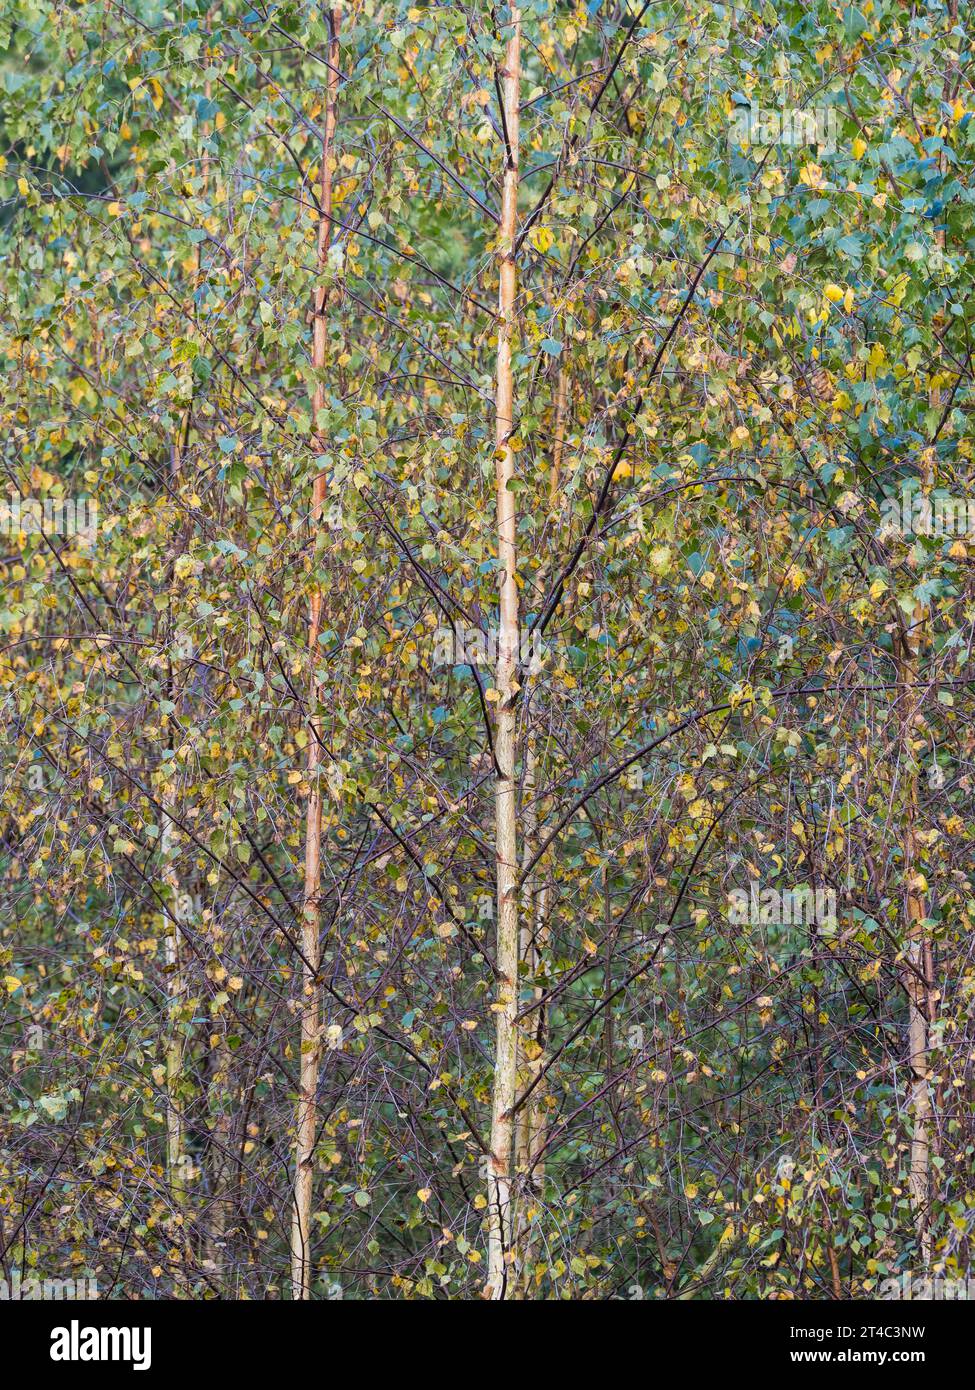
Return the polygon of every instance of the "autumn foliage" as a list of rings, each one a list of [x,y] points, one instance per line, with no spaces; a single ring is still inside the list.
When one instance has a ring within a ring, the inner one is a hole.
[[[975,1148],[974,484],[972,478],[975,100],[970,22],[943,3],[689,5],[532,1],[517,9],[374,0],[18,2],[0,16],[0,370],[0,700],[5,738],[0,783],[0,1262],[6,1275],[96,1279],[102,1297],[270,1299],[868,1299],[887,1277],[972,1273]]]

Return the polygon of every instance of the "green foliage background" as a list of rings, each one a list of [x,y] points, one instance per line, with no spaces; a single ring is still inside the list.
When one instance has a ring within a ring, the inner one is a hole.
[[[329,249],[325,453],[312,446],[310,323],[328,29],[324,9],[305,3],[17,3],[4,6],[0,154],[4,496],[94,498],[98,543],[12,532],[3,537],[0,698],[6,736],[0,815],[5,1113],[0,1160],[0,1239],[12,1268],[93,1277],[118,1296],[287,1298],[308,682],[318,672],[328,755],[322,988],[327,1028],[316,1159],[316,1291],[321,1297],[471,1298],[485,1279],[481,1156],[492,1085],[493,775],[484,731],[491,673],[434,659],[445,610],[484,631],[496,622],[493,403],[496,220],[504,147],[495,86],[509,10],[376,0],[341,4],[334,242]],[[907,1179],[913,1123],[904,977],[910,891],[921,892],[930,953],[931,1268],[966,1275],[971,1263],[973,1141],[971,683],[973,605],[971,537],[893,533],[884,500],[971,496],[974,92],[969,12],[946,4],[591,5],[525,4],[516,400],[519,573],[524,622],[545,621],[542,665],[524,676],[520,734],[538,762],[520,811],[539,820],[533,903],[545,912],[546,948],[522,1002],[547,1001],[541,1039],[548,1150],[518,1198],[530,1233],[527,1298],[869,1297],[883,1279],[921,1265]],[[839,895],[836,929],[729,921],[728,893],[827,884]],[[741,108],[828,113],[831,147],[740,144],[731,133]],[[189,1154],[179,1185],[165,1165],[166,1050],[177,1038]],[[321,649],[306,651],[308,595],[327,591]],[[328,525],[308,526],[311,483],[328,475]],[[176,991],[162,943],[178,929],[186,968]],[[554,463],[558,375],[567,383],[563,449]],[[905,630],[918,650],[909,690],[896,657]]]

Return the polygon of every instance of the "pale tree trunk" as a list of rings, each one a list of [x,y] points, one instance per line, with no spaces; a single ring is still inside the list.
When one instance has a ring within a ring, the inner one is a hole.
[[[181,1007],[184,988],[180,944],[180,925],[177,914],[183,888],[189,891],[193,885],[181,885],[172,864],[176,832],[170,812],[171,806],[164,803],[160,841],[164,867],[164,878],[172,897],[172,930],[166,933],[164,950],[168,977],[171,1020],[166,1059],[167,1094],[167,1171],[171,1189],[180,1202],[185,1191],[187,1158],[184,1152],[184,1122],[177,1092],[185,1051],[178,1013]],[[170,473],[175,491],[182,474],[189,446],[192,421],[194,392],[191,378],[190,402],[184,409],[172,448]],[[169,642],[176,647],[177,659],[186,660],[191,654],[191,644],[187,635],[177,636],[170,622]],[[171,657],[168,672],[168,698],[176,707],[175,716],[179,715],[179,694]],[[202,274],[200,251],[197,246],[194,257],[193,286],[195,291],[199,286]],[[202,157],[202,188],[206,190],[209,173],[209,155],[205,150]],[[189,313],[195,329],[196,314],[194,297]],[[209,100],[212,85],[207,80],[204,94]],[[183,550],[181,535],[177,542],[177,551]],[[169,586],[172,591],[173,573],[171,568]],[[205,123],[202,128],[204,136],[209,128]]]
[[[544,1186],[545,1164],[542,1156],[546,1141],[547,1119],[547,1085],[543,1073],[546,1062],[547,1012],[545,1005],[540,1003],[548,984],[539,984],[534,990],[535,1008],[532,1016],[535,1053],[529,1068],[528,1084],[532,1089],[528,1102],[529,1166],[535,1191],[541,1192]],[[546,952],[548,937],[549,882],[546,882],[537,893],[534,942],[534,967],[536,974],[542,972],[544,980],[549,980]]]
[[[924,922],[930,910],[916,866],[917,855],[915,825],[918,807],[917,776],[912,774],[909,807],[909,824],[905,844],[905,866],[907,885],[908,940],[906,958],[911,978],[907,985],[909,1005],[909,1054],[914,1083],[913,1094],[914,1131],[912,1140],[910,1189],[919,1254],[925,1269],[931,1263],[930,1208],[932,1193],[931,1158],[939,1155],[939,1138],[935,1121],[940,1093],[932,1088],[929,1056],[931,1033],[940,996],[935,976],[933,943]],[[928,609],[919,604],[913,615],[917,641],[905,640],[907,679],[918,680],[918,653],[929,646]],[[935,482],[936,456],[933,447],[923,456],[922,485],[928,494]],[[953,94],[950,89],[951,68],[947,69],[944,84],[944,101],[950,106],[962,83],[959,76]],[[907,731],[909,740],[921,698],[919,691],[913,692]],[[929,401],[932,410],[941,410],[941,391],[936,384],[930,388]],[[943,253],[948,250],[945,226],[937,228],[934,235]],[[950,0],[949,11],[953,28],[958,20],[958,0]],[[942,177],[948,176],[948,162],[943,148],[938,158]]]
[[[217,1018],[211,1025],[209,1071],[207,1103],[210,1141],[208,1154],[209,1194],[205,1240],[207,1268],[212,1271],[221,1296],[226,1296],[223,1284],[226,1263],[225,1248],[230,1197],[227,1191],[231,1170],[230,1144],[231,1136],[228,1090],[230,1078],[231,1053],[227,1044],[227,1024],[225,1018]],[[225,934],[217,918],[213,915],[210,924],[214,954],[222,953],[226,946]]]
[[[312,1279],[309,1244],[313,1192],[316,1104],[321,1048],[321,1033],[318,977],[321,881],[320,849],[321,843],[322,801],[319,785],[321,722],[318,712],[321,694],[315,673],[324,593],[316,581],[312,589],[308,638],[310,669],[307,770],[310,792],[307,804],[302,927],[302,982],[299,1091],[294,1165],[295,1171],[291,1245],[292,1295],[295,1300],[310,1299]],[[332,148],[335,130],[339,56],[337,12],[331,12],[326,109],[321,156],[318,237],[318,265],[320,276],[314,294],[312,366],[319,372],[326,366],[326,287],[324,277],[332,231]],[[326,495],[326,477],[320,473],[314,481],[310,519],[313,537],[322,520]],[[313,402],[313,427],[316,448],[322,453],[325,444],[318,434],[319,417],[324,407],[324,388],[320,380],[315,387]]]
[[[544,1181],[544,1163],[541,1158],[545,1140],[545,1091],[543,1078],[546,1011],[541,1003],[543,988],[537,984],[533,990],[535,1007],[530,1017],[531,1025],[518,1040],[518,1095],[528,1095],[516,1116],[514,1168],[523,1189],[513,1215],[513,1296],[520,1299],[529,1296],[532,1275],[531,1262],[534,1243],[532,1225],[533,1194],[541,1191]],[[523,868],[519,958],[527,976],[536,977],[542,967],[547,933],[548,887],[542,880],[544,870],[527,872],[535,851],[538,830],[536,738],[530,731],[525,743],[521,853]],[[548,501],[553,508],[558,504],[566,409],[569,390],[568,372],[559,368],[554,406]]]
[[[230,1055],[226,1046],[227,1027],[224,1018],[213,1021],[210,1039],[211,1056],[207,1098],[210,1138],[208,1159],[209,1181],[209,1199],[204,1236],[205,1260],[221,1293],[225,1261],[224,1256],[227,1219],[227,1200],[224,1192],[229,1168],[227,1150],[230,1134],[230,1124],[226,1106],[226,1096],[222,1094],[228,1084]],[[188,449],[192,411],[192,401],[184,416],[176,465],[181,467]],[[210,159],[208,150],[204,148],[201,160],[202,193],[206,193],[209,181]],[[214,917],[211,922],[214,954],[223,949],[223,931]],[[197,245],[195,274],[197,289],[201,283],[203,274],[200,249]],[[212,84],[208,79],[204,85],[204,94],[208,103],[212,95]],[[202,123],[201,134],[207,136],[210,129],[209,123]]]
[[[911,1109],[913,1125],[910,1154],[909,1190],[919,1256],[924,1267],[930,1262],[930,1170],[932,1113],[928,1055],[933,987],[931,944],[924,924],[928,915],[923,880],[917,862],[918,775],[914,768],[913,730],[922,693],[918,687],[918,651],[925,639],[926,610],[920,605],[913,611],[913,637],[905,622],[900,625],[897,677],[902,686],[899,701],[901,712],[901,745],[907,783],[904,840],[904,871],[906,902],[904,961],[901,976],[908,1002],[908,1061],[911,1073]]]
[[[534,1244],[534,1229],[531,1223],[534,1194],[540,1193],[544,1182],[544,1164],[540,1157],[545,1141],[545,1087],[540,1075],[544,1066],[545,1009],[541,1002],[543,987],[537,984],[534,989],[534,1010],[530,1016],[531,1026],[519,1040],[518,1095],[527,1094],[527,1100],[517,1113],[515,1141],[515,1170],[522,1185],[522,1194],[516,1213],[514,1244],[514,1297],[525,1298],[530,1290],[532,1274],[530,1266]],[[540,882],[544,869],[525,874],[522,885],[522,912],[519,955],[529,976],[537,976],[543,967],[547,931],[548,885]],[[538,827],[536,755],[534,739],[530,734],[526,744],[523,789],[523,863],[526,869],[535,851]]]
[[[513,1256],[509,1279],[511,1283],[511,1296],[522,1297],[524,1261],[527,1242],[531,1203],[528,1178],[531,1162],[531,1109],[527,1103],[517,1112],[514,1143],[514,1168],[520,1187],[520,1196],[513,1209]],[[525,742],[525,759],[522,789],[522,861],[525,868],[529,865],[537,833],[537,815],[535,803],[535,755],[533,739],[530,733]],[[519,936],[519,960],[526,974],[532,975],[535,969],[533,877],[527,872],[522,882]],[[532,1041],[518,1036],[517,1092],[522,1095],[529,1082],[535,1050]]]
[[[500,283],[497,334],[496,425],[496,505],[501,578],[498,658],[495,684],[498,696],[495,726],[496,792],[497,958],[496,1043],[487,1200],[489,1228],[487,1286],[491,1299],[502,1300],[509,1296],[509,1256],[511,1248],[511,1168],[518,1055],[516,1029],[519,936],[517,815],[515,779],[516,753],[516,670],[519,648],[519,609],[516,575],[516,534],[515,495],[507,486],[514,476],[515,456],[511,443],[514,427],[514,390],[511,360],[515,317],[520,75],[520,11],[512,7],[503,75],[504,124],[507,144],[499,238]]]
[[[165,1062],[166,1111],[166,1174],[169,1191],[179,1212],[183,1212],[190,1169],[185,1148],[185,1125],[182,1102],[179,1092],[186,1050],[182,1015],[186,992],[180,936],[182,905],[188,886],[181,883],[175,865],[178,848],[178,833],[174,818],[178,798],[175,783],[179,776],[176,743],[179,716],[181,712],[180,680],[176,663],[188,655],[187,635],[179,633],[174,622],[174,601],[172,596],[176,555],[183,547],[184,537],[179,534],[169,575],[170,591],[166,694],[174,710],[167,716],[175,734],[169,742],[171,755],[167,765],[175,784],[171,793],[165,789],[162,796],[160,846],[163,880],[168,890],[164,956],[167,980],[167,1024]],[[191,408],[187,410],[172,445],[170,473],[174,496],[179,482],[189,436]],[[176,1284],[188,1292],[192,1254],[188,1228],[184,1222],[179,1228],[178,1241],[184,1264]]]
[[[179,880],[172,863],[174,830],[168,810],[163,811],[160,841],[161,853],[164,865],[164,880],[169,888],[170,918],[166,930],[164,953],[168,984],[169,1015],[166,1054],[166,1132],[167,1176],[169,1187],[177,1203],[182,1203],[185,1181],[184,1130],[181,1106],[177,1092],[182,1069],[183,1049],[179,1013],[182,1003],[183,987],[179,938],[178,906],[181,894]]]
[[[183,1061],[183,1045],[179,1013],[182,1002],[183,988],[179,917],[182,886],[174,866],[176,831],[172,816],[174,798],[163,796],[160,842],[164,881],[169,890],[169,917],[164,944],[164,955],[168,984],[169,1015],[166,1054],[166,1145],[168,1185],[178,1203],[182,1202],[185,1182],[184,1127],[180,1102],[177,1094]],[[176,632],[173,621],[174,554],[168,584],[170,595],[168,641],[171,649],[167,659],[167,700],[175,707],[169,718],[171,722],[178,718],[179,694],[173,655],[183,651],[184,641]],[[188,445],[193,402],[185,409],[172,445],[170,472],[174,493],[179,482]],[[175,743],[171,740],[168,766],[174,777],[178,775]],[[182,550],[182,533],[177,538],[176,551]],[[195,279],[199,274],[198,252]]]

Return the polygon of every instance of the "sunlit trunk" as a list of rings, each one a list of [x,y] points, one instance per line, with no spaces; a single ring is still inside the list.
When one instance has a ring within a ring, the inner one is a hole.
[[[507,143],[498,249],[500,276],[496,384],[496,507],[501,584],[498,658],[495,685],[498,695],[495,726],[496,792],[497,967],[496,1038],[488,1188],[489,1245],[487,1285],[493,1300],[509,1297],[509,1258],[512,1232],[511,1173],[517,1062],[516,1018],[518,999],[519,908],[517,895],[518,849],[515,773],[516,761],[516,669],[519,647],[519,605],[516,572],[516,533],[515,494],[508,488],[515,472],[512,340],[515,323],[520,63],[520,11],[512,8],[503,75],[504,123]]]
[[[319,985],[318,981],[321,878],[320,850],[321,846],[322,798],[319,786],[321,723],[318,711],[321,694],[315,674],[323,603],[323,592],[315,581],[311,598],[308,643],[311,671],[309,695],[307,774],[310,789],[306,817],[302,936],[302,982],[299,1092],[294,1167],[295,1171],[291,1247],[293,1299],[309,1299],[312,1279],[309,1245],[313,1192],[316,1103],[321,1051]],[[332,228],[332,147],[335,129],[339,54],[337,13],[330,14],[329,72],[321,157],[317,262],[322,277],[326,268]],[[315,287],[312,363],[318,373],[326,366],[327,323],[325,315],[327,290],[321,278]],[[326,496],[326,479],[323,473],[314,480],[310,518],[311,531],[321,524]],[[313,426],[316,450],[322,452],[325,446],[318,434],[319,417],[325,405],[324,386],[318,381],[313,397]]]

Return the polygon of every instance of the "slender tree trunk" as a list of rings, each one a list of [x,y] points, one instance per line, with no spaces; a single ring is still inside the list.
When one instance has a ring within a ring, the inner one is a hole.
[[[178,1091],[183,1061],[183,1039],[178,1015],[182,1004],[183,988],[179,915],[182,886],[173,864],[176,833],[171,813],[174,808],[171,800],[164,798],[160,840],[164,880],[169,890],[169,918],[164,945],[164,953],[168,982],[169,1015],[166,1054],[166,1126],[167,1180],[177,1202],[181,1202],[185,1184],[184,1127]],[[168,586],[170,594],[168,640],[171,649],[167,661],[167,699],[174,708],[169,720],[178,718],[179,692],[176,671],[173,661],[173,649],[184,645],[174,629],[173,612],[174,556],[170,569]],[[170,473],[174,491],[179,482],[188,445],[192,413],[192,401],[184,411],[172,445]],[[168,763],[175,777],[178,765],[174,756]],[[182,550],[183,536],[181,527],[177,539],[177,551]],[[175,740],[171,740],[170,749],[175,756]],[[199,274],[198,252],[195,278]]]
[[[323,603],[323,592],[315,581],[311,597],[308,641],[311,670],[309,696],[309,727],[307,774],[310,787],[306,819],[302,938],[303,955],[299,1094],[295,1151],[295,1179],[291,1245],[293,1299],[310,1299],[312,1279],[309,1244],[312,1210],[317,1093],[321,1048],[321,1031],[318,982],[321,879],[320,859],[322,800],[319,786],[321,726],[318,710],[321,694],[315,673]],[[324,277],[332,229],[332,148],[335,128],[338,79],[338,14],[330,13],[329,67],[320,174],[318,241],[318,268]],[[317,372],[326,366],[326,286],[321,277],[315,288],[312,363]],[[320,473],[314,481],[310,519],[313,535],[322,518],[326,495],[326,477]],[[325,446],[318,434],[319,417],[324,407],[324,386],[318,381],[313,397],[313,428],[319,453]]]
[[[203,1250],[221,1293],[225,1262],[225,1238],[227,1222],[227,1205],[224,1193],[229,1167],[227,1153],[230,1131],[225,1092],[228,1081],[230,1055],[226,1045],[226,1021],[218,1018],[211,1027],[207,1108],[210,1137],[208,1149],[209,1199],[203,1234]],[[181,468],[188,450],[192,418],[193,402],[192,397],[182,420],[175,466]],[[208,149],[204,147],[201,159],[201,192],[206,193],[209,181],[210,159]],[[223,931],[215,920],[212,925],[214,950],[222,948]],[[200,286],[203,274],[200,249],[197,244],[195,274],[196,288]],[[212,83],[208,79],[204,85],[204,96],[209,103],[212,95]],[[205,137],[209,135],[210,125],[204,121],[200,133]]]
[[[898,679],[905,685],[901,695],[903,713],[901,736],[908,781],[907,798],[907,820],[904,837],[904,870],[906,889],[906,919],[903,982],[908,1001],[908,1059],[912,1077],[911,1100],[913,1131],[911,1140],[909,1189],[919,1255],[924,1268],[930,1262],[930,1236],[929,1232],[931,1108],[928,1055],[931,981],[929,977],[930,950],[924,922],[928,914],[917,862],[916,824],[918,803],[917,776],[913,769],[912,733],[920,694],[913,687],[917,681],[916,649],[906,628],[901,628]],[[915,610],[915,626],[923,633],[923,609]]]
[[[530,1200],[530,1191],[527,1178],[531,1163],[531,1108],[527,1103],[516,1115],[514,1150],[514,1167],[520,1187],[519,1198],[513,1209],[513,1253],[512,1268],[509,1274],[510,1296],[520,1298],[524,1292],[524,1258],[527,1244]],[[530,734],[525,743],[525,762],[522,789],[522,864],[527,867],[533,852],[537,831],[537,813],[535,803],[535,758],[533,738]],[[528,874],[522,884],[519,936],[519,960],[525,972],[532,976],[535,968],[533,876]],[[517,1093],[522,1093],[529,1082],[535,1049],[531,1041],[518,1036]]]
[[[507,486],[514,476],[515,456],[511,442],[514,429],[514,390],[511,360],[515,316],[520,74],[520,10],[512,8],[503,76],[504,124],[507,143],[499,240],[500,275],[496,395],[496,468],[498,553],[501,570],[500,625],[496,679],[498,698],[495,730],[496,788],[497,962],[499,977],[496,1009],[496,1041],[488,1187],[489,1240],[487,1286],[494,1301],[508,1297],[509,1257],[511,1246],[511,1167],[518,1056],[516,1028],[519,937],[517,812],[515,782],[516,746],[515,678],[519,647],[519,607],[516,574],[516,534],[515,495]]]
[[[540,1002],[548,985],[541,984],[535,987],[534,995],[536,1006],[533,1016],[534,1024],[533,1034],[537,1051],[531,1064],[528,1082],[533,1088],[528,1104],[529,1154],[529,1165],[535,1190],[540,1193],[544,1188],[545,1164],[541,1156],[545,1148],[548,1110],[547,1101],[547,1082],[545,1078],[537,1080],[546,1065],[547,1007]],[[536,973],[542,972],[545,980],[549,979],[546,961],[546,951],[549,933],[548,916],[550,885],[547,881],[537,894],[534,942],[535,950],[534,966]]]
[[[164,868],[164,880],[170,889],[169,902],[170,920],[167,924],[164,955],[168,981],[169,1014],[166,1053],[166,1147],[168,1184],[177,1202],[181,1202],[184,1188],[184,1131],[181,1107],[177,1092],[182,1068],[183,1051],[181,1026],[178,1015],[182,1003],[183,987],[179,941],[178,905],[180,897],[180,883],[172,865],[174,829],[170,815],[163,811],[160,845]]]
[[[515,1171],[523,1186],[515,1217],[513,1296],[521,1299],[529,1296],[531,1281],[531,1263],[536,1228],[531,1226],[530,1209],[544,1182],[544,1164],[540,1159],[545,1137],[545,1085],[537,1079],[544,1065],[545,1010],[540,1001],[544,992],[540,984],[534,987],[535,1010],[532,1014],[531,1037],[519,1039],[518,1095],[531,1090],[527,1103],[517,1112],[515,1142]],[[528,974],[535,976],[542,969],[547,930],[548,886],[539,882],[545,870],[539,868],[525,878],[522,887],[522,916],[520,928],[520,957]],[[522,861],[527,866],[535,850],[538,825],[538,812],[536,799],[536,753],[532,737],[526,743],[523,791],[523,832]]]
[[[230,1081],[231,1052],[227,1043],[227,1024],[225,1018],[217,1018],[211,1023],[207,1104],[209,1136],[208,1153],[209,1192],[205,1232],[205,1253],[221,1296],[227,1296],[223,1286],[223,1278],[226,1270],[225,1241],[227,1230],[229,1200],[227,1190],[232,1168],[230,1153],[231,1134],[229,1085]],[[225,949],[226,943],[223,928],[215,918],[210,927],[215,955]]]
[[[228,1204],[226,1189],[229,1170],[228,1149],[230,1138],[230,1122],[225,1107],[225,1094],[229,1079],[229,1053],[226,1044],[226,1025],[222,1020],[217,1023],[220,1039],[212,1049],[211,1060],[212,1069],[208,1098],[209,1104],[210,1152],[209,1156],[210,1194],[206,1235],[206,1256],[212,1267],[218,1289],[225,1296],[222,1284],[226,1264],[225,1255],[225,1240],[227,1228]]]
[[[170,1030],[166,1054],[166,1088],[167,1174],[170,1187],[178,1203],[182,1203],[186,1185],[188,1163],[185,1151],[185,1125],[178,1091],[186,1050],[179,1013],[186,988],[181,957],[179,903],[193,885],[181,884],[172,864],[176,832],[168,803],[164,804],[160,842],[165,880],[171,894],[172,930],[166,933],[164,951],[169,981]],[[190,399],[182,414],[172,446],[170,472],[174,493],[182,475],[189,448],[195,392],[191,376]],[[176,647],[176,658],[185,661],[192,653],[192,643],[186,634],[178,635],[174,630],[170,602],[169,643]],[[167,694],[178,718],[180,711],[179,682],[170,656],[167,677]],[[199,246],[194,255],[193,285],[194,291],[200,286],[202,274]],[[202,184],[205,191],[209,175],[209,154],[204,150],[202,158]],[[185,536],[182,531],[177,538],[177,552],[184,550]],[[194,326],[196,322],[195,297],[188,312]],[[184,1256],[189,1250],[189,1241],[184,1231],[183,1240]],[[205,96],[211,98],[211,82],[205,83]],[[172,593],[175,555],[168,586]]]
[[[167,1183],[175,1205],[181,1212],[184,1208],[189,1171],[185,1140],[186,1129],[180,1090],[186,1052],[182,1013],[186,992],[180,935],[182,903],[189,887],[181,882],[175,866],[178,832],[173,818],[178,798],[175,790],[173,796],[163,796],[160,841],[163,880],[169,891],[164,952],[167,977],[168,1012],[165,1063],[166,1085],[166,1165]],[[187,657],[188,638],[175,627],[173,592],[175,561],[185,544],[185,536],[180,528],[169,576],[169,611],[166,695],[173,708],[168,717],[174,732],[168,746],[175,755],[181,701],[177,662]],[[170,472],[174,494],[178,486],[189,437],[192,405],[186,411],[172,446]],[[189,1291],[192,1250],[188,1226],[185,1221],[180,1225],[178,1240],[184,1264],[176,1283],[185,1292]],[[172,778],[179,777],[176,756],[168,760]]]

